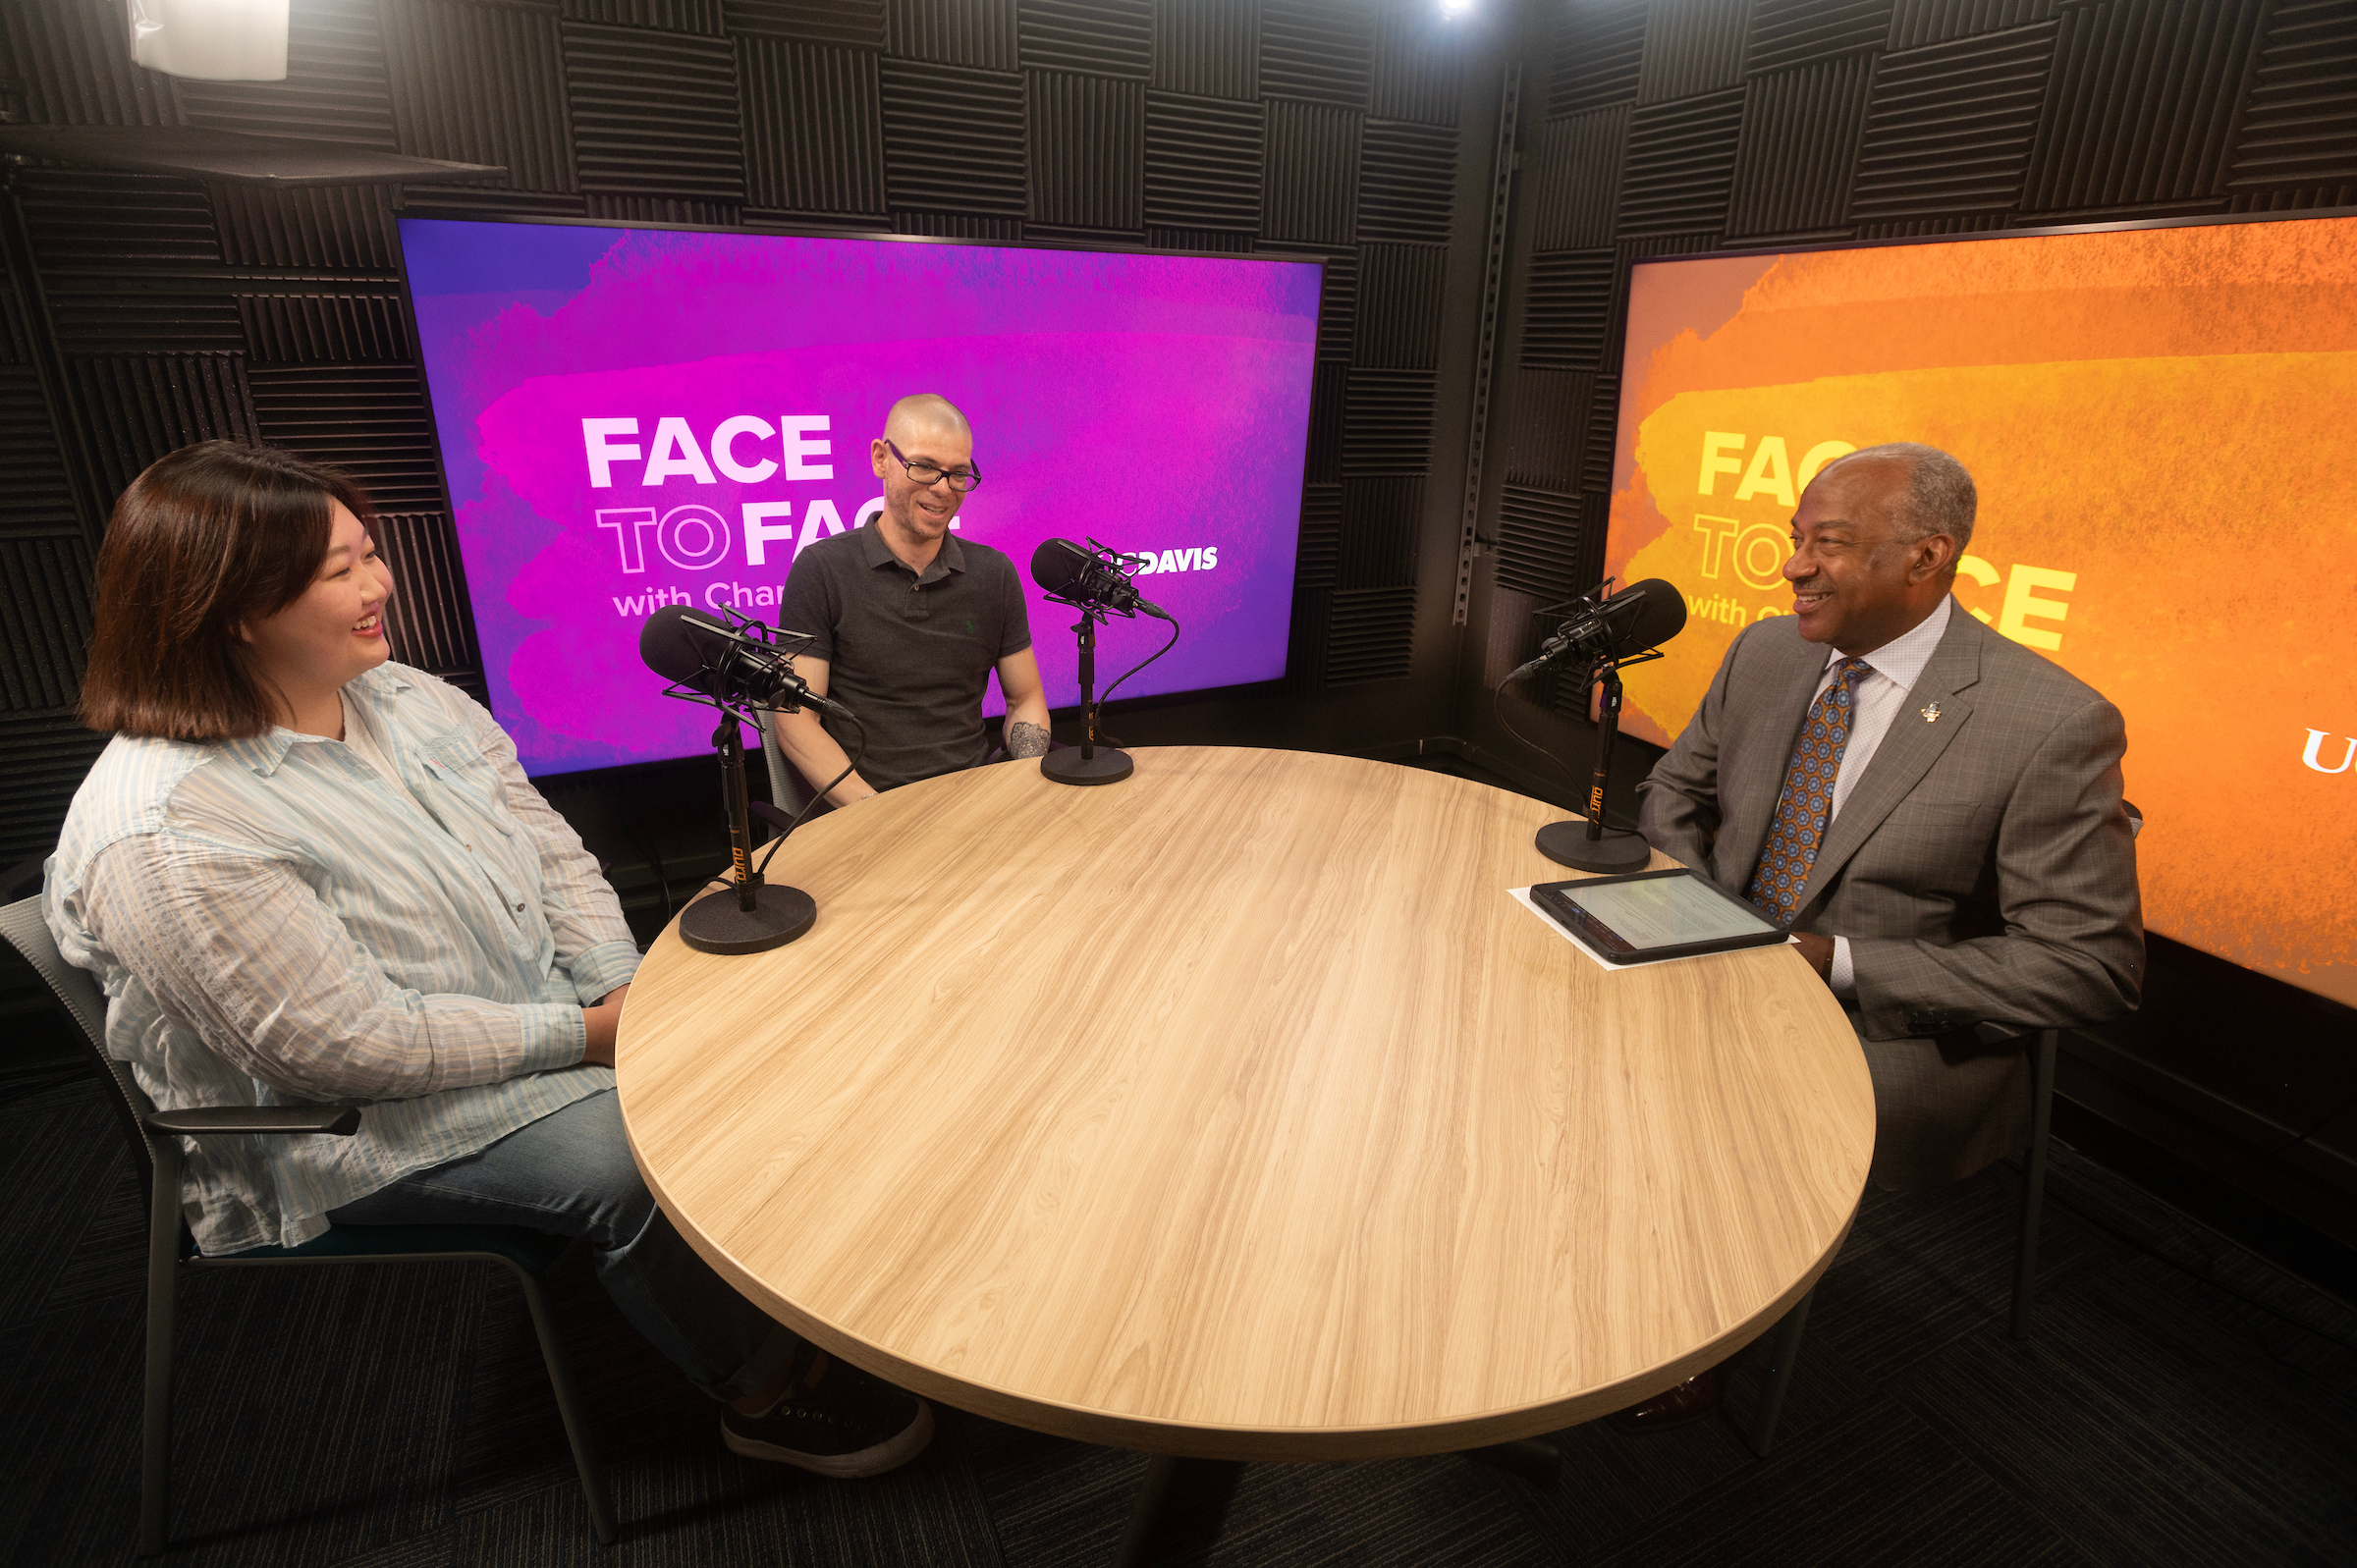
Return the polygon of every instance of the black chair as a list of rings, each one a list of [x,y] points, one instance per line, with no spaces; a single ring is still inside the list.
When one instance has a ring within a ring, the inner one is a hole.
[[[815,792],[785,753],[776,733],[775,716],[761,710],[753,710],[753,721],[761,736],[762,752],[770,780],[773,810],[790,820],[808,806],[810,820],[835,809],[823,799],[810,807]],[[771,825],[773,838],[783,832],[783,827],[770,812],[756,812]]]
[[[2026,1339],[2029,1310],[2034,1289],[2060,1030],[2041,1029],[2025,1048],[2031,1076],[2032,1129],[2025,1163],[2025,1187],[2018,1236],[2014,1289],[2009,1324],[2009,1335],[2016,1340]],[[2122,807],[2134,838],[2146,823],[2141,810],[2123,799]]]
[[[0,907],[0,933],[28,961],[94,1053],[128,1138],[149,1174],[146,1336],[139,1555],[162,1554],[169,1538],[174,1325],[178,1278],[182,1270],[364,1263],[489,1262],[512,1271],[527,1303],[598,1541],[611,1545],[618,1533],[580,1400],[539,1278],[567,1243],[564,1238],[509,1226],[339,1226],[297,1248],[266,1247],[217,1258],[198,1254],[181,1215],[183,1137],[227,1134],[353,1134],[360,1124],[358,1108],[339,1106],[223,1107],[158,1111],[126,1065],[108,1055],[103,1045],[106,1001],[93,977],[64,961],[42,917],[37,895]],[[0,895],[25,885],[15,878]]]
[[[2032,1125],[2025,1157],[2025,1183],[2017,1233],[2015,1271],[2008,1329],[2011,1338],[2025,1340],[2035,1283],[2060,1031],[2053,1027],[2013,1036],[1983,1024],[1984,1043],[1993,1047],[2021,1042],[2031,1078]],[[1804,1297],[1773,1333],[1767,1389],[1749,1437],[1756,1452],[1764,1457],[1769,1450],[1800,1338],[1811,1297]],[[2146,823],[2141,810],[2123,799],[2122,808],[2134,838]]]

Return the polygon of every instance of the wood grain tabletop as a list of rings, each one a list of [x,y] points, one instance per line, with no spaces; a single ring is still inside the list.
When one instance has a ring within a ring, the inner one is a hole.
[[[1607,972],[1508,897],[1507,889],[1566,877],[1530,840],[1561,810],[1481,784],[1405,767],[1311,753],[1193,747],[1135,750],[1136,776],[1112,787],[1065,787],[1014,762],[921,783],[815,820],[783,846],[768,874],[816,897],[819,922],[800,942],[756,957],[702,955],[665,932],[635,978],[619,1030],[619,1092],[634,1155],[668,1216],[710,1264],[777,1318],[852,1363],[949,1404],[1039,1431],[1153,1452],[1233,1459],[1347,1459],[1447,1451],[1558,1430],[1658,1393],[1765,1332],[1831,1263],[1857,1207],[1873,1146],[1873,1096],[1861,1053],[1839,1007],[1795,950],[1778,946]]]

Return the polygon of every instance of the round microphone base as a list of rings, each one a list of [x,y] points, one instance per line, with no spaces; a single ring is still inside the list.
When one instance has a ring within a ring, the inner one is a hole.
[[[1132,759],[1122,750],[1099,747],[1091,758],[1084,759],[1080,749],[1052,750],[1041,757],[1041,773],[1049,779],[1069,785],[1091,785],[1115,784],[1130,777],[1134,770]]]
[[[818,908],[810,895],[796,888],[757,883],[754,910],[740,910],[735,886],[727,886],[690,903],[680,917],[680,935],[685,945],[698,951],[728,955],[742,955],[770,950],[797,940],[814,926]]]
[[[1549,824],[1536,834],[1536,848],[1558,864],[1581,870],[1600,873],[1624,873],[1643,869],[1650,859],[1651,848],[1640,835],[1608,830],[1600,839],[1587,838],[1587,822],[1577,819]]]

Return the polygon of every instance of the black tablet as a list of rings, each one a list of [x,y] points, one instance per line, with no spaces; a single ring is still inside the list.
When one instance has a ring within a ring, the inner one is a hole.
[[[1532,901],[1576,939],[1610,963],[1628,964],[1784,943],[1791,934],[1750,905],[1683,868],[1536,885],[1530,891]]]

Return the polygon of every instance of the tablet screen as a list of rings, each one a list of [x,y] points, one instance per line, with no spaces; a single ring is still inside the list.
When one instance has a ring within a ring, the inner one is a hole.
[[[1771,921],[1687,874],[1586,886],[1564,890],[1564,898],[1618,940],[1616,948],[1636,951],[1762,934],[1778,929]]]

